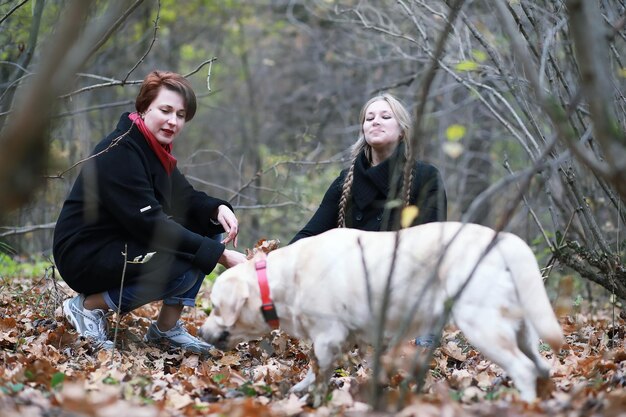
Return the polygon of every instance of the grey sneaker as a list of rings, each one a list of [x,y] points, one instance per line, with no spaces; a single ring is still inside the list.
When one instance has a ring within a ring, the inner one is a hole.
[[[114,345],[112,341],[108,340],[108,332],[107,315],[104,310],[98,309],[90,310],[84,309],[84,295],[80,294],[78,296],[68,299],[63,302],[63,311],[66,318],[69,322],[77,331],[80,335],[95,341],[95,347],[99,348],[112,349]]]
[[[177,347],[199,354],[208,354],[209,350],[213,348],[213,346],[191,335],[183,326],[183,322],[179,320],[173,328],[167,331],[163,332],[159,329],[155,320],[151,323],[145,336],[143,341],[165,347]]]
[[[423,335],[416,338],[415,337],[415,342],[416,346],[419,346],[427,348],[432,348],[435,343],[436,334],[428,333]]]

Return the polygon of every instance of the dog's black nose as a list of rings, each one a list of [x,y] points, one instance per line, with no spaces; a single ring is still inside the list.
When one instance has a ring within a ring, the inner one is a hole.
[[[225,350],[230,334],[227,330],[223,330],[219,335],[217,339],[214,344],[217,347],[221,350]]]
[[[228,331],[225,330],[221,332],[217,340],[218,343],[227,341],[230,334]]]

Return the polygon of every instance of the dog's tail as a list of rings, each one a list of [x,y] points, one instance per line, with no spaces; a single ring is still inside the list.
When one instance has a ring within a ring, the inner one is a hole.
[[[505,255],[506,260],[510,263],[509,268],[515,284],[522,308],[527,313],[527,317],[541,339],[551,347],[557,353],[565,341],[562,329],[553,310],[546,292],[540,270],[533,252],[523,240],[514,235],[510,235],[506,238],[518,240],[514,245],[501,245],[500,248],[506,247],[511,253]]]

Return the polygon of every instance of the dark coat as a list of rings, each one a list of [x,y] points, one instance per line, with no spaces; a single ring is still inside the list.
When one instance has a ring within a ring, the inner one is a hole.
[[[53,253],[58,270],[69,286],[78,292],[90,294],[105,291],[120,285],[124,268],[124,258],[122,254],[126,249],[128,262],[151,251],[158,253],[146,264],[128,263],[124,274],[126,283],[132,282],[134,277],[150,272],[156,272],[165,280],[181,275],[194,266],[208,275],[213,269],[226,247],[209,236],[223,232],[223,228],[213,219],[220,205],[231,206],[227,202],[207,195],[194,189],[177,168],[169,176],[137,127],[132,125],[126,113],[121,116],[116,129],[96,146],[92,155],[102,153],[86,161],[62,209],[54,231]]]
[[[403,147],[399,146],[390,158],[375,166],[371,166],[363,152],[357,157],[350,199],[346,212],[346,227],[370,231],[398,230],[399,221],[402,204],[391,209],[384,209],[389,198],[403,199],[400,195],[402,185]],[[438,221],[445,221],[447,216],[447,199],[440,173],[433,165],[418,161],[414,165],[413,178],[409,202],[419,208],[419,213],[411,225],[416,225]],[[339,203],[343,185],[348,169],[344,169],[329,187],[317,211],[303,229],[294,236],[290,243],[305,237],[313,236],[337,227]],[[392,197],[391,178],[392,174],[396,178],[394,195]]]

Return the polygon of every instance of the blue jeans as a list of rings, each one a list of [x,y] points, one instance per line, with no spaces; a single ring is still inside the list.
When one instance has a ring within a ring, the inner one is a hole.
[[[153,301],[162,300],[164,304],[171,305],[194,306],[196,297],[205,277],[204,273],[196,268],[191,268],[180,276],[168,281],[162,285],[155,284],[151,278],[152,273],[148,273],[137,277],[128,285],[124,285],[121,292],[121,305],[120,312],[126,313]],[[104,292],[104,298],[107,304],[112,310],[117,311],[120,298],[120,288],[115,288]]]

